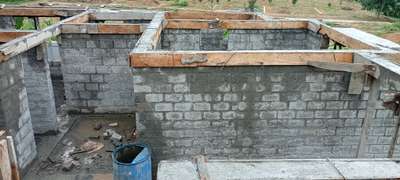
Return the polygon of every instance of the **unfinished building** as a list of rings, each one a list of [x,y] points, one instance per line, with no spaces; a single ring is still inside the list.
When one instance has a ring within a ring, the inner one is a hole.
[[[0,32],[0,40],[5,43],[0,45],[0,124],[14,139],[19,168],[24,169],[34,160],[36,153],[34,134],[57,131],[56,108],[54,89],[64,89],[66,107],[70,113],[135,113],[137,140],[151,145],[153,162],[163,160],[184,160],[200,154],[212,159],[247,159],[280,158],[284,159],[325,158],[394,158],[400,156],[398,135],[399,125],[400,72],[399,61],[400,45],[352,28],[333,28],[316,20],[304,19],[275,19],[258,13],[222,12],[194,12],[182,11],[170,12],[135,10],[110,10],[34,8],[7,7],[0,10],[3,20],[10,16],[47,17],[62,17],[59,22],[42,30],[32,31],[13,30],[9,28]],[[61,64],[49,63],[47,55],[47,40],[57,36],[61,57]],[[62,76],[62,86],[52,83],[51,73]]]

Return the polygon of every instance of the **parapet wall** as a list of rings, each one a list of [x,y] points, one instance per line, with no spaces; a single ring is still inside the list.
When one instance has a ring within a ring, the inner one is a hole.
[[[310,30],[294,29],[268,30],[235,30],[213,29],[189,30],[191,29],[164,29],[161,38],[161,49],[166,50],[235,50],[288,50],[292,49],[296,50],[311,49],[325,49],[328,47],[329,39],[324,38],[323,36]]]
[[[28,61],[28,53],[26,52],[13,57],[9,60],[0,64],[0,126],[6,128],[11,136],[13,137],[16,149],[16,153],[18,158],[18,164],[21,169],[23,169],[36,157],[36,146],[34,138],[34,132],[32,126],[30,109],[29,107],[27,90],[24,83],[24,74],[23,61]]]
[[[132,113],[134,109],[134,100],[132,76],[131,69],[128,62],[128,54],[134,47],[140,35],[119,35],[115,34],[111,35],[65,34],[61,34],[60,52],[63,59],[62,66],[64,84],[66,100],[66,104],[74,110],[85,113]]]

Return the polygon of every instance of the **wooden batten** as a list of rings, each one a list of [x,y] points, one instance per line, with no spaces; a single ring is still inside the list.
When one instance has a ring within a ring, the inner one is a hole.
[[[15,39],[4,44],[0,45],[0,62],[4,61],[15,55],[17,55],[28,50],[41,44],[48,39],[52,37],[57,36],[61,33],[61,28],[60,24],[73,20],[89,14],[89,12],[87,11],[82,13],[59,22],[59,23],[52,25],[40,31],[35,32],[19,38]]]
[[[0,31],[0,41],[1,43],[5,43],[17,38],[27,35],[36,31]]]
[[[150,52],[139,52],[130,54],[130,65],[136,68],[155,67],[190,67],[213,66],[249,66],[272,65],[308,65],[308,61],[329,62],[352,63],[353,59],[353,52],[316,51],[235,51],[171,51],[173,52],[165,51],[152,51]]]
[[[308,29],[308,21],[275,21],[253,20],[246,20],[248,21],[241,20],[223,20],[218,22],[214,22],[209,20],[195,20],[173,19],[168,19],[167,23],[165,28],[170,29],[209,29],[211,23],[217,23],[217,25],[213,25],[213,28],[230,29]]]
[[[321,28],[319,32],[320,34],[327,35],[330,39],[343,45],[350,48],[355,49],[379,49],[375,47],[362,42],[362,41],[356,39],[352,37],[346,35],[326,25],[321,24]]]
[[[106,24],[86,23],[81,23],[75,24],[70,23],[66,24],[62,24],[62,33],[77,33],[98,34],[141,34],[145,28],[144,25],[140,24]]]
[[[245,20],[256,19],[256,15],[255,14],[247,13],[236,13],[208,11],[195,11],[183,10],[179,10],[175,12],[166,12],[165,16],[167,20],[168,19],[202,19],[213,20],[217,18],[221,20]]]
[[[84,9],[83,8],[77,9],[66,8],[62,8],[42,7],[7,7],[7,6],[3,8],[0,8],[0,16],[12,16],[33,17],[66,17],[75,15],[80,13],[84,11]]]

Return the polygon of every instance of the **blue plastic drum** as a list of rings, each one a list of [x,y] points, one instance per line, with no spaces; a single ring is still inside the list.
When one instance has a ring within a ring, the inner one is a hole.
[[[113,152],[112,156],[113,162],[113,180],[152,180],[151,161],[151,154],[148,146],[143,144],[129,144],[116,148]]]

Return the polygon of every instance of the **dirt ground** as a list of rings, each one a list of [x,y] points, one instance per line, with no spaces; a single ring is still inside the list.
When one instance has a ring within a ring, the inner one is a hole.
[[[294,5],[292,4],[292,0],[258,0],[255,7],[258,12],[263,12],[269,16],[278,17],[314,18],[322,20],[344,20],[343,22],[337,21],[334,23],[325,22],[332,26],[347,27],[354,27],[373,34],[384,37],[386,34],[393,33],[392,31],[388,31],[384,26],[390,25],[395,20],[382,16],[378,16],[373,12],[363,10],[360,4],[352,0],[300,0]],[[32,4],[36,4],[39,2],[48,2],[54,5],[65,6],[83,6],[94,7],[117,8],[125,8],[123,9],[137,8],[167,10],[185,9],[188,10],[245,10],[248,5],[246,0],[219,0],[219,3],[215,3],[217,0],[187,0],[187,6],[180,6],[175,3],[175,0],[14,0],[25,2],[26,5]],[[350,20],[352,22],[346,22]]]
[[[108,129],[112,129],[119,134],[123,136],[122,144],[133,142],[130,134],[135,129],[135,123],[134,116],[129,114],[121,114],[117,115],[71,115],[69,118],[71,122],[71,127],[59,141],[58,141],[53,149],[41,150],[44,151],[49,151],[49,155],[47,159],[44,154],[40,157],[30,170],[25,177],[27,179],[50,179],[63,179],[110,179],[112,171],[112,159],[111,154],[115,147],[119,142],[113,144],[110,138],[104,138],[103,133]],[[89,140],[104,144],[104,147],[97,151],[92,153],[80,151],[80,146]],[[62,164],[65,160],[65,156],[68,152],[72,152],[71,158],[77,162],[70,170],[66,171]],[[47,142],[46,138],[39,138],[38,147],[51,142]],[[101,130],[95,130],[94,127],[99,124],[103,124]],[[109,127],[110,123],[118,123],[118,127]],[[39,152],[39,154],[43,154],[45,152]]]

